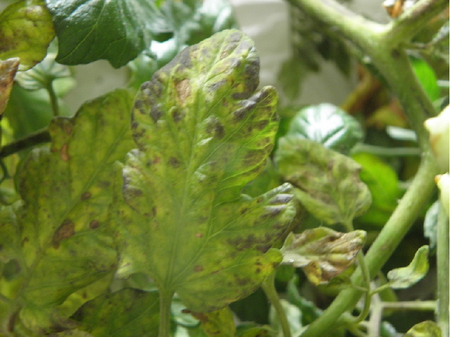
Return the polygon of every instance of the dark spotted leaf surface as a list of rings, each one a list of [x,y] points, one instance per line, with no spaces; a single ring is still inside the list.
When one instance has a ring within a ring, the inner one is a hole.
[[[389,284],[392,288],[397,289],[403,289],[408,288],[413,285],[419,281],[427,274],[429,267],[428,259],[429,247],[427,246],[422,246],[416,253],[414,257],[412,262],[406,267],[394,269],[388,272],[387,277],[389,280]]]
[[[0,115],[2,114],[6,107],[12,87],[15,75],[17,71],[19,64],[19,58],[12,58],[2,62],[0,60]]]
[[[59,41],[59,51],[56,61],[67,65],[86,64],[101,59],[107,59],[113,67],[118,68],[135,58],[140,52],[149,46],[151,41],[154,36],[171,30],[167,26],[163,15],[159,9],[157,1],[124,0],[45,0],[52,15],[56,33]]]
[[[45,57],[48,45],[54,38],[54,30],[51,16],[46,7],[44,0],[20,0],[6,7],[0,15],[0,60],[5,60],[9,58],[20,57],[20,70],[25,70],[30,68],[39,62]]]
[[[236,328],[234,323],[233,314],[229,307],[224,307],[222,309],[208,313],[193,313],[193,316],[200,320],[201,325],[203,330],[207,336],[216,337],[234,337],[236,334]]]
[[[352,264],[355,259],[357,254],[363,246],[367,234],[363,231],[359,230],[346,233],[337,232],[325,227],[320,227],[309,230],[305,230],[302,234],[291,234],[287,237],[282,249],[283,259],[283,264],[293,265],[295,267],[301,267],[311,282],[316,285],[327,282],[347,269]]]
[[[138,336],[155,337],[158,335],[159,301],[159,296],[157,292],[146,292],[134,289],[126,288],[113,293],[106,293],[84,304],[71,318],[80,323],[82,329],[97,337],[134,337]]]
[[[371,203],[371,195],[369,189],[361,180],[359,176],[361,166],[350,158],[332,150],[326,148],[322,145],[308,139],[302,139],[296,136],[288,135],[280,139],[275,159],[282,177],[296,187],[294,194],[307,210],[317,218],[329,224],[341,223],[346,224],[351,223],[354,217],[361,215],[367,210]]]
[[[0,227],[0,239],[6,235],[12,241],[7,247],[12,260],[8,262],[0,253],[0,261],[10,264],[11,273],[5,281],[14,283],[16,287],[0,287],[1,295],[10,298],[12,302],[9,315],[14,315],[20,309],[20,318],[29,329],[42,332],[71,327],[66,318],[60,316],[55,308],[74,292],[98,280],[111,276],[118,262],[112,239],[108,234],[108,207],[112,200],[112,181],[115,176],[112,165],[116,160],[123,160],[133,143],[129,127],[129,115],[133,99],[127,91],[119,90],[84,104],[73,119],[63,118],[55,119],[50,126],[52,146],[34,150],[25,161],[18,175],[18,188],[23,200],[6,212],[5,220]]]
[[[183,50],[175,59],[155,73],[151,81],[143,84],[136,98],[132,118],[132,132],[138,148],[129,153],[123,172],[124,181],[123,192],[124,198],[132,210],[119,209],[120,232],[118,236],[121,253],[119,275],[125,276],[137,272],[147,273],[164,293],[176,292],[185,305],[193,312],[207,312],[223,308],[229,303],[249,295],[282,260],[279,251],[270,247],[283,235],[295,212],[292,202],[291,185],[285,184],[254,199],[241,195],[242,188],[262,171],[271,150],[278,123],[276,112],[277,96],[274,88],[266,87],[255,93],[258,84],[259,60],[251,40],[237,30],[226,30],[198,44]]]

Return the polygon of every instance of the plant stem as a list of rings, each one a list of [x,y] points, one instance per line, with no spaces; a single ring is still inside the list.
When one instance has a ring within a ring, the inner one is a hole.
[[[54,90],[53,85],[53,81],[49,81],[47,85],[46,84],[46,89],[49,95],[52,109],[53,113],[53,116],[59,116],[60,113],[59,108],[58,102],[58,98]]]
[[[390,148],[361,143],[359,143],[353,148],[351,152],[352,154],[361,153],[368,153],[380,156],[390,157],[409,156],[420,156],[421,152],[420,148],[412,147],[406,147]]]
[[[433,180],[436,170],[435,161],[431,153],[425,153],[416,176],[396,209],[366,254],[365,261],[370,273],[371,277],[375,276],[407,233],[416,218],[419,214],[422,207],[427,201],[434,188],[434,184]],[[353,288],[343,290],[317,320],[312,323],[301,337],[309,337],[326,336],[331,329],[336,325],[338,320],[342,313],[353,308],[356,304],[363,293],[357,289]],[[364,285],[362,272],[359,267],[354,273],[351,278],[352,283],[356,285]]]
[[[275,288],[275,278],[276,272],[273,272],[262,284],[261,286],[263,290],[270,302],[273,306],[277,314],[277,317],[280,323],[284,337],[291,337],[290,325],[288,321],[284,310],[282,306],[277,292]]]
[[[51,141],[51,137],[47,127],[44,128],[14,142],[8,144],[3,147],[0,152],[0,158],[4,158],[8,156],[28,148],[39,144],[49,142]]]
[[[449,336],[449,268],[449,229],[448,218],[441,204],[438,218],[437,239],[437,245],[436,243],[437,251],[437,295],[438,299],[437,322],[441,330],[442,336]]]
[[[159,332],[158,337],[169,337],[170,335],[171,309],[171,305],[174,292],[170,290],[170,291],[160,288],[159,299],[160,297],[159,328]]]

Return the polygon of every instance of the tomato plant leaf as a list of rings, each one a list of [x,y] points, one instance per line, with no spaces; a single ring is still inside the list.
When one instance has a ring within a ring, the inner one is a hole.
[[[128,337],[141,336],[156,337],[158,329],[159,307],[159,296],[157,292],[146,292],[134,289],[126,288],[113,293],[106,293],[84,304],[71,318],[81,324],[78,328],[91,334],[97,337]]]
[[[399,185],[399,180],[397,174],[394,169],[379,157],[368,153],[359,153],[352,156],[352,159],[359,163],[362,167],[360,175],[361,180],[366,184],[370,191],[372,198],[372,202],[367,212],[358,218],[359,223],[369,224],[377,226],[384,226],[384,225],[398,205],[398,200],[401,196],[402,192]]]
[[[19,64],[19,58],[12,58],[7,60],[0,62],[0,89],[1,87],[0,96],[0,115],[2,114],[6,107],[12,87],[15,75],[17,71]]]
[[[50,313],[72,293],[112,273],[115,269],[117,262],[116,250],[108,233],[108,211],[112,198],[112,182],[115,175],[111,165],[117,160],[123,160],[133,143],[129,126],[129,115],[133,101],[128,91],[118,90],[85,104],[73,119],[63,118],[56,118],[49,127],[52,138],[51,148],[44,148],[33,151],[25,161],[17,177],[19,192],[23,199],[16,208],[15,226],[20,244],[16,249],[20,251],[20,255],[17,259],[22,281],[21,287],[8,295],[19,308],[23,306],[20,317],[30,330],[53,328],[44,324],[66,324],[58,318],[55,323],[52,317],[57,316]],[[42,318],[45,312],[50,318],[47,322]],[[85,147],[86,141],[91,145]]]
[[[281,260],[280,252],[270,248],[284,233],[295,213],[289,184],[282,185],[255,199],[240,195],[242,188],[262,171],[271,150],[278,123],[276,113],[277,95],[274,88],[266,87],[254,94],[258,84],[259,61],[251,40],[237,30],[226,30],[199,44],[185,49],[170,63],[156,72],[151,81],[144,83],[136,97],[132,118],[133,136],[139,148],[130,152],[123,170],[124,181],[123,192],[125,201],[134,211],[119,210],[119,215],[123,217],[118,236],[121,255],[119,275],[125,276],[137,272],[148,273],[163,292],[176,291],[183,303],[193,312],[207,312],[219,309],[253,292]]]
[[[281,138],[275,155],[275,159],[280,173],[285,180],[297,187],[294,191],[295,195],[309,212],[317,218],[324,221],[328,224],[342,223],[347,224],[352,221],[354,217],[361,215],[367,210],[371,202],[371,196],[367,186],[359,179],[360,166],[352,159],[327,148],[316,142],[306,139],[302,139],[296,136],[290,135]]]
[[[327,282],[347,269],[354,261],[357,254],[363,246],[366,235],[365,231],[358,230],[347,233],[341,233],[325,227],[320,227],[309,230],[305,230],[302,234],[295,234],[291,233],[286,239],[281,251],[283,255],[283,264],[293,265],[295,267],[301,267],[311,282],[316,285]]]
[[[416,283],[422,279],[427,273],[429,268],[428,260],[429,246],[422,246],[416,253],[411,263],[406,267],[394,269],[388,272],[387,277],[388,278],[390,287],[394,289],[403,289],[408,288]]]
[[[334,150],[341,153],[348,153],[355,144],[363,140],[363,131],[359,122],[344,111],[331,104],[321,104],[300,109],[291,121],[288,134],[297,136],[315,141],[330,149]]]
[[[236,329],[233,318],[233,313],[229,307],[223,307],[225,308],[208,313],[192,313],[193,316],[200,320],[203,330],[207,336],[218,337],[234,337],[236,334]]]
[[[157,3],[153,1],[126,0],[114,0],[110,1],[104,0],[97,1],[89,0],[46,0],[48,8],[52,14],[56,33],[59,43],[59,50],[56,61],[67,65],[86,64],[101,59],[107,59],[113,67],[118,68],[135,58],[140,52],[149,46],[153,35],[172,30],[167,25]]]
[[[437,236],[437,231],[438,217],[440,210],[441,204],[439,200],[436,200],[429,208],[426,213],[424,221],[424,237],[429,239],[429,243],[430,251],[433,252],[436,250]]]
[[[148,49],[129,64],[132,72],[132,77],[130,85],[137,86],[137,90],[141,84],[152,76],[155,71],[165,65],[175,57],[181,50],[187,46],[195,44],[209,37],[218,32],[226,29],[237,28],[237,24],[234,18],[232,7],[228,0],[193,0],[189,1],[166,1],[162,4],[161,9],[164,13],[167,21],[173,29],[173,36],[169,39],[163,42],[153,41]]]
[[[441,331],[439,327],[435,322],[431,321],[424,321],[413,326],[404,336],[405,337],[441,337],[442,335]]]
[[[15,57],[19,57],[20,61],[19,70],[25,70],[31,68],[45,57],[48,46],[55,36],[51,16],[45,5],[44,0],[21,0],[6,7],[0,15],[0,60],[4,60]]]

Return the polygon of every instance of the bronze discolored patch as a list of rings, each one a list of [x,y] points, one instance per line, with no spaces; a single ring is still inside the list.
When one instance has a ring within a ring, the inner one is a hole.
[[[75,225],[74,224],[71,220],[67,219],[62,223],[62,224],[56,231],[53,236],[52,241],[54,248],[58,248],[61,241],[70,237],[75,233],[74,229]]]
[[[175,84],[178,96],[179,99],[182,104],[184,104],[186,100],[190,95],[191,94],[190,85],[189,79],[184,79],[180,81]]]

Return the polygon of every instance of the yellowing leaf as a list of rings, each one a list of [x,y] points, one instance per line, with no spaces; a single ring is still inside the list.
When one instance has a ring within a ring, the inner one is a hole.
[[[346,224],[351,223],[354,217],[364,214],[370,205],[372,199],[368,188],[361,180],[359,176],[361,166],[350,158],[324,147],[319,143],[291,135],[280,138],[275,158],[280,173],[284,179],[295,186],[295,195],[307,210],[317,218],[331,224],[341,223]]]
[[[301,267],[311,282],[316,285],[327,282],[347,269],[352,264],[355,259],[357,254],[363,246],[366,235],[364,231],[359,230],[346,233],[337,232],[325,227],[321,227],[309,230],[305,230],[302,234],[295,234],[291,233],[287,238],[281,250],[283,255],[283,264],[293,265],[295,267]]]
[[[25,70],[30,68],[42,60],[46,54],[48,45],[54,37],[54,32],[52,18],[46,7],[44,0],[22,0],[8,6],[0,15],[0,60],[5,60],[9,58],[16,57],[20,57],[20,70]]]
[[[273,141],[278,125],[276,112],[277,96],[274,88],[266,87],[254,94],[258,84],[259,60],[251,40],[237,30],[227,30],[182,51],[175,59],[155,73],[151,81],[144,83],[136,97],[132,118],[133,136],[139,148],[129,153],[123,172],[123,198],[132,209],[120,206],[116,212],[119,225],[118,242],[121,260],[118,275],[125,276],[138,272],[149,274],[163,294],[176,292],[185,305],[193,312],[208,312],[216,310],[253,292],[281,261],[280,252],[270,248],[285,232],[295,213],[290,184],[285,184],[253,199],[241,195],[242,188],[262,171],[273,145]]]
[[[233,316],[232,312],[228,306],[219,310],[208,313],[192,313],[194,317],[200,320],[203,330],[207,336],[216,337],[234,337],[236,333],[236,329],[234,323]]]
[[[404,336],[405,337],[440,337],[442,336],[441,331],[437,324],[435,322],[431,321],[424,321],[413,326]]]
[[[429,246],[422,246],[416,253],[411,263],[407,267],[394,269],[388,272],[387,277],[389,280],[390,287],[397,289],[401,289],[408,288],[413,285],[419,281],[425,276],[428,271],[429,266],[428,262],[428,258]]]
[[[69,295],[103,278],[110,277],[117,265],[117,256],[113,241],[108,232],[108,212],[112,197],[112,184],[114,176],[113,163],[123,159],[133,143],[129,126],[129,113],[132,101],[129,93],[124,90],[119,90],[84,104],[73,119],[57,118],[50,124],[51,148],[46,147],[33,151],[25,161],[18,175],[18,189],[23,201],[17,203],[13,208],[15,216],[9,216],[5,226],[0,226],[0,236],[14,234],[8,247],[19,267],[16,278],[22,281],[19,287],[7,294],[11,301],[11,310],[20,310],[20,319],[27,328],[41,333],[54,331],[61,327],[71,326],[68,318],[60,315],[57,308]]]
[[[12,58],[7,60],[0,63],[0,115],[2,114],[6,107],[12,87],[15,75],[19,65],[19,58]]]

